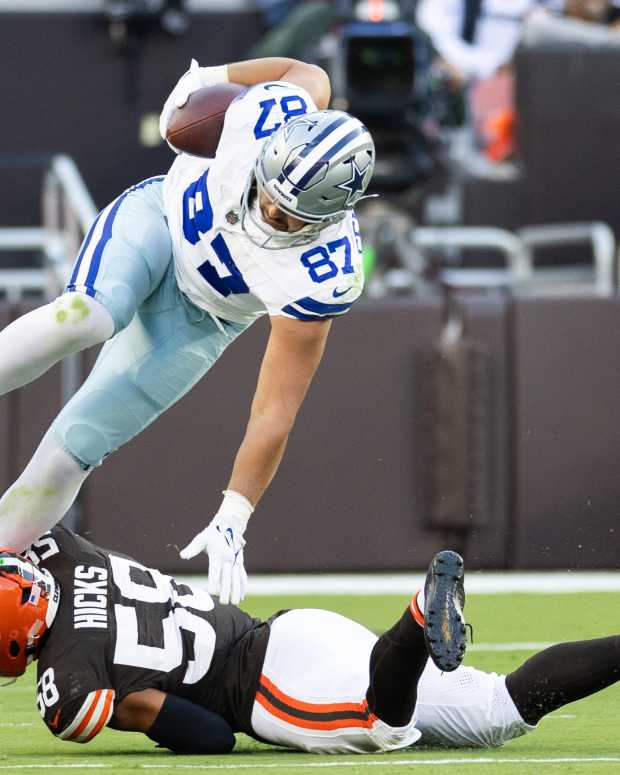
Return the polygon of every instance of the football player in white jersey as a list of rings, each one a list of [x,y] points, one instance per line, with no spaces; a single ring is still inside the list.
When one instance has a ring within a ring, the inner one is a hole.
[[[18,319],[0,333],[0,395],[28,383],[69,354],[106,341],[90,376],[53,423],[26,469],[0,500],[0,543],[22,549],[63,517],[90,472],[109,454],[136,435],[197,383],[228,345],[260,315],[270,315],[271,329],[245,434],[238,451],[220,509],[210,523],[181,553],[187,559],[205,550],[209,557],[209,591],[225,602],[242,600],[247,580],[243,563],[244,532],[249,518],[277,470],[299,408],[323,354],[332,319],[346,313],[361,294],[363,283],[360,236],[353,210],[369,184],[374,166],[374,145],[366,127],[347,113],[326,110],[330,95],[329,79],[320,68],[291,59],[270,58],[208,68],[193,63],[167,100],[160,119],[163,136],[172,112],[200,87],[228,81],[250,87],[229,107],[215,159],[201,159],[180,154],[166,176],[153,177],[127,190],[100,213],[84,241],[65,290],[58,299]]]

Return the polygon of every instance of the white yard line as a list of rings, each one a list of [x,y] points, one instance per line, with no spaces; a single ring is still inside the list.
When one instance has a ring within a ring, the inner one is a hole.
[[[509,759],[493,758],[467,758],[419,759],[405,759],[397,760],[393,759],[367,760],[362,757],[353,761],[326,761],[301,763],[225,764],[202,765],[184,764],[173,765],[170,769],[228,770],[235,769],[307,769],[316,768],[361,767],[431,766],[483,764],[561,764],[588,764],[597,762],[614,763],[620,763],[620,757],[584,757],[548,758],[513,758]],[[138,767],[144,769],[166,769],[170,765],[160,764],[143,764]]]
[[[423,573],[401,574],[249,574],[248,595],[260,596],[275,595],[342,595],[363,596],[386,595],[410,595],[424,584]],[[502,572],[470,571],[466,576],[466,589],[469,594],[497,594],[520,593],[535,594],[593,592],[620,592],[620,572],[608,571],[598,571]],[[177,579],[205,587],[208,579],[202,575],[175,575]]]
[[[311,762],[255,763],[205,764],[178,764],[174,763],[150,764],[133,763],[132,767],[136,769],[177,770],[243,770],[254,769],[258,770],[291,769],[299,770],[304,769],[367,767],[396,767],[409,766],[428,767],[450,765],[492,765],[515,764],[535,764],[542,765],[567,764],[620,763],[620,757],[582,757],[536,758],[527,757],[511,758],[485,757],[426,759],[395,759],[385,758],[377,760],[367,759],[362,756],[354,760],[327,761],[321,756],[321,761]],[[119,765],[93,762],[82,763],[24,764],[0,764],[0,770],[45,769],[116,769]]]
[[[467,645],[467,652],[499,652],[522,651],[539,651],[556,644],[548,642],[508,642],[504,643],[475,643]]]
[[[14,728],[28,728],[38,726],[40,726],[32,722],[20,723],[2,722],[4,723],[0,723],[0,729],[9,728],[13,729]]]

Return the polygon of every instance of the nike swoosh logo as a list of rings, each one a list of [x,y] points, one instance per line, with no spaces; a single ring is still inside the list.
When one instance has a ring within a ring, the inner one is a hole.
[[[347,287],[344,291],[338,291],[338,288],[334,289],[333,294],[333,298],[337,298],[346,294],[351,290],[352,286]]]
[[[49,722],[49,726],[53,728],[53,729],[57,729],[59,725],[60,717],[60,710],[58,710],[54,716]]]
[[[232,528],[226,528],[223,532],[218,524],[217,529],[223,536],[228,545],[232,548],[234,548],[234,536]]]

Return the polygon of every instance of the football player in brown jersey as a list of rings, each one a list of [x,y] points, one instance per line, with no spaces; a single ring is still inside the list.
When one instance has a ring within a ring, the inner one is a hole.
[[[455,552],[442,551],[431,561],[424,589],[415,595],[396,624],[379,638],[357,623],[332,612],[312,609],[282,610],[264,622],[193,587],[116,552],[104,550],[58,525],[23,554],[0,549],[0,675],[21,676],[29,663],[37,659],[38,707],[49,730],[64,740],[87,743],[106,727],[140,732],[176,753],[224,753],[234,748],[234,732],[242,731],[262,741],[313,752],[369,752],[402,748],[422,740],[447,746],[497,746],[534,728],[543,716],[565,704],[596,692],[620,679],[620,636],[556,645],[535,655],[507,677],[460,665],[465,648],[463,561]]]

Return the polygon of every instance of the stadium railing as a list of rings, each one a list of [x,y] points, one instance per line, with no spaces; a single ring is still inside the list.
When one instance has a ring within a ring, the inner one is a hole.
[[[563,223],[526,226],[514,232],[494,227],[472,226],[417,226],[412,222],[406,236],[395,241],[402,266],[411,273],[412,279],[420,267],[419,253],[426,256],[435,251],[448,253],[461,250],[495,251],[506,261],[503,269],[489,269],[470,265],[463,268],[441,268],[441,279],[455,286],[508,287],[519,293],[553,292],[554,288],[564,288],[607,296],[615,292],[620,255],[616,256],[616,241],[612,229],[604,222]],[[592,254],[592,267],[559,266],[551,268],[536,266],[534,251],[542,248],[575,245],[589,242]],[[371,221],[379,219],[385,228],[390,229],[391,214],[385,212],[360,217],[360,223],[372,233],[377,228]],[[394,225],[394,232],[402,231],[402,226]]]
[[[74,161],[66,155],[57,155],[52,159],[43,181],[42,203],[43,217],[43,229],[49,242],[45,253],[52,276],[52,286],[55,293],[62,289],[84,236],[90,227],[97,214],[97,209]]]
[[[602,295],[609,295],[614,292],[616,279],[616,244],[613,232],[607,224],[600,222],[583,223],[551,224],[524,227],[515,233],[502,229],[486,227],[418,227],[411,233],[411,241],[419,248],[436,248],[440,249],[461,248],[495,249],[506,258],[507,270],[482,270],[474,268],[445,271],[454,284],[477,284],[479,279],[485,278],[484,285],[509,285],[518,291],[549,290],[550,283],[561,284],[572,281]],[[575,271],[574,267],[564,267],[536,269],[534,259],[534,249],[545,247],[570,245],[589,241],[592,250],[593,268],[584,274]]]
[[[27,292],[35,292],[47,299],[53,299],[64,287],[69,270],[79,249],[82,240],[97,214],[97,209],[74,161],[66,155],[60,154],[52,157],[43,178],[42,203],[42,227],[0,227],[0,251],[23,252],[39,251],[42,257],[42,266],[0,270],[0,291],[9,302],[19,302]],[[63,401],[73,395],[81,380],[80,357],[75,355],[62,361],[61,386]]]

